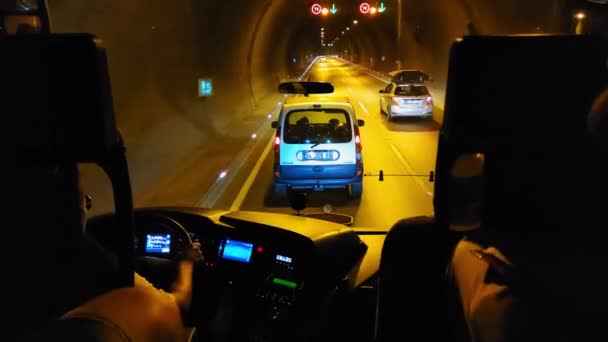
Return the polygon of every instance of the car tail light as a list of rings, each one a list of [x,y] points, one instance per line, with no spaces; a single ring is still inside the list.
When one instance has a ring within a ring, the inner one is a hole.
[[[391,100],[392,104],[395,105],[400,105],[400,101],[399,103],[400,98],[392,97]]]
[[[356,164],[357,176],[358,176],[362,175],[363,171],[362,156],[361,151],[362,153],[362,145],[360,136],[359,127],[358,126],[354,126],[355,137],[356,153]]]
[[[430,96],[429,95],[426,99],[426,105],[432,105],[433,103],[433,98]]]
[[[359,128],[358,126],[354,126],[355,136],[356,152],[359,153],[361,152],[362,148],[361,140],[360,135]]]
[[[278,177],[280,176],[280,141],[281,143],[280,127],[278,127],[276,133],[274,143],[274,175]]]

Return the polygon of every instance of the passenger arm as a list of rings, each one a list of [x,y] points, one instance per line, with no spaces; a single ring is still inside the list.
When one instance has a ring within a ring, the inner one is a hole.
[[[463,239],[456,246],[450,265],[449,280],[453,290],[452,295],[458,297],[449,299],[452,306],[452,313],[456,314],[453,328],[456,336],[468,338],[473,341],[512,341],[518,333],[515,324],[519,318],[514,314],[517,306],[517,301],[511,287],[496,275],[490,263],[479,256],[481,255],[495,258],[506,265],[510,264],[509,260],[495,247],[485,247],[471,240]]]

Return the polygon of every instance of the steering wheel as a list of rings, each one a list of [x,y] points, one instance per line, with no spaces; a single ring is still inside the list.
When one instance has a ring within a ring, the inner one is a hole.
[[[193,291],[190,309],[182,315],[186,326],[205,327],[205,329],[197,329],[197,333],[208,332],[208,327],[212,325],[214,319],[219,311],[220,303],[225,300],[223,296],[226,287],[221,272],[221,268],[216,264],[211,270],[200,263],[195,263],[193,275]],[[177,277],[179,254],[175,253],[164,258],[149,256],[137,253],[135,271],[145,278],[157,288],[170,292],[173,284]],[[136,224],[136,234],[141,233],[145,228],[162,226],[165,233],[171,233],[175,235],[174,241],[182,241],[183,245],[173,246],[179,248],[185,248],[193,242],[189,233],[182,224],[171,218],[161,214],[146,212],[135,212],[134,217]],[[105,229],[115,224],[114,218],[111,214],[90,219],[87,224],[87,233],[96,241],[107,250],[115,253],[117,247],[112,229]],[[205,341],[219,340],[216,338]],[[142,251],[138,248],[138,252]]]
[[[193,291],[189,311],[182,313],[185,325],[197,327],[204,326],[213,320],[217,313],[220,300],[218,293],[221,289],[222,283],[218,273],[208,268],[201,262],[195,262],[194,266],[192,287]],[[149,280],[152,284],[166,291],[170,291],[173,283],[177,277],[177,263],[183,250],[178,250],[170,259],[146,256],[137,256],[136,271]],[[160,214],[151,215],[147,214],[135,218],[139,227],[147,222],[156,225],[160,224],[169,229],[171,233],[176,235],[175,240],[184,242],[188,244],[177,248],[189,248],[192,243],[191,236],[184,226],[172,218]]]
[[[135,271],[141,275],[149,281],[156,287],[169,292],[177,276],[177,263],[179,250],[175,253],[170,257],[150,256],[137,253]],[[173,242],[182,241],[191,245],[191,239],[186,229],[178,222],[166,216],[156,214],[152,215],[135,215],[136,227],[161,226],[165,229],[174,236]],[[183,248],[188,246],[175,246]]]

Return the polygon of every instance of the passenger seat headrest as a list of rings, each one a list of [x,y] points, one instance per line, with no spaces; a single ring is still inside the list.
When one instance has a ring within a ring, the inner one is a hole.
[[[5,162],[0,175],[14,193],[18,193],[20,202],[12,204],[21,215],[15,215],[9,206],[2,206],[5,214],[13,221],[5,226],[15,232],[45,246],[45,271],[53,274],[56,266],[69,276],[78,275],[83,217],[81,208],[82,198],[79,191],[77,163],[97,163],[108,176],[113,191],[116,223],[108,230],[117,247],[113,251],[118,259],[117,275],[120,286],[133,286],[134,256],[133,239],[134,233],[132,193],[124,145],[115,123],[106,53],[99,40],[90,34],[28,34],[0,37],[0,112],[2,116],[0,139],[0,149]],[[43,174],[46,166],[61,165],[67,173],[58,172],[56,179],[51,173],[47,183],[42,179],[36,180],[48,185],[49,195],[40,203],[36,203],[36,187],[31,181],[38,174]],[[21,272],[21,278],[30,280],[31,268],[16,264],[14,274]],[[77,285],[57,272],[54,281]],[[44,206],[54,200],[47,210],[48,218],[37,205]],[[42,298],[54,299],[43,291],[38,291]],[[36,230],[46,229],[44,239]],[[59,192],[65,197],[56,199],[54,192]],[[19,173],[30,169],[31,176]],[[23,251],[23,247],[16,244],[13,248]],[[7,255],[19,255],[4,250]],[[39,253],[30,256],[39,258]],[[6,201],[12,199],[5,194]],[[68,288],[62,285],[57,288]]]
[[[107,158],[107,154],[121,144],[114,117],[110,83],[105,52],[99,40],[88,34],[51,34],[43,35],[0,36],[0,74],[3,78],[0,93],[3,132],[0,136],[0,145],[5,156],[23,161],[32,160],[94,162]]]
[[[536,35],[532,36],[486,36],[466,37],[454,44],[451,50],[444,121],[440,134],[437,163],[437,180],[434,200],[437,216],[442,220],[449,216],[454,201],[447,194],[455,184],[449,176],[454,162],[461,154],[479,152],[485,155],[482,198],[482,223],[489,225],[504,225],[511,230],[529,223],[541,229],[552,223],[556,224],[592,221],[602,212],[602,202],[595,199],[608,196],[608,158],[591,136],[589,128],[604,130],[607,126],[596,124],[588,115],[592,102],[606,87],[608,80],[606,61],[608,57],[608,42],[600,37],[584,36]]]

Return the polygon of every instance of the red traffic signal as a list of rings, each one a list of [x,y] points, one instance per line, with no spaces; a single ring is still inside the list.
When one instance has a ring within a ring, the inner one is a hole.
[[[380,2],[377,6],[373,6],[371,5],[367,2],[362,2],[359,7],[359,10],[361,14],[368,15],[374,15],[380,13],[384,13],[387,9],[387,8],[384,3],[385,2]]]
[[[310,10],[311,14],[315,16],[322,16],[335,15],[337,14],[339,10],[335,3],[330,7],[323,6],[319,3],[315,3],[311,5]]]
[[[369,3],[365,2],[364,2],[360,4],[359,9],[362,14],[366,14],[370,13],[371,7]]]
[[[313,15],[317,15],[321,14],[321,13],[323,9],[321,5],[317,3],[315,3],[311,6],[310,10]]]

